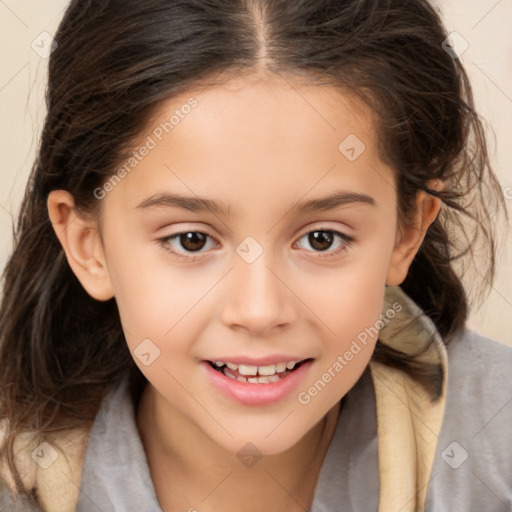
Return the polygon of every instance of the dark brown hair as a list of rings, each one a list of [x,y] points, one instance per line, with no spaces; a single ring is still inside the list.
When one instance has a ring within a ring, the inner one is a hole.
[[[12,443],[18,433],[33,430],[45,436],[92,421],[107,390],[127,374],[141,378],[124,339],[115,300],[100,302],[89,297],[71,271],[48,217],[46,200],[50,191],[61,188],[72,193],[80,210],[97,214],[101,205],[93,193],[132,152],[134,142],[161,102],[199,85],[212,84],[230,76],[251,73],[261,67],[273,72],[307,77],[313,83],[329,83],[359,95],[376,113],[383,157],[396,171],[401,219],[406,220],[417,192],[424,189],[444,200],[442,211],[428,232],[401,288],[430,316],[446,343],[465,326],[469,302],[454,264],[472,256],[477,246],[487,252],[477,255],[487,268],[479,267],[485,284],[493,282],[495,249],[492,219],[503,209],[503,194],[489,165],[483,127],[474,109],[470,84],[461,63],[441,46],[447,35],[435,10],[424,0],[72,0],[55,36],[58,46],[50,57],[46,118],[39,149],[15,229],[14,250],[4,272],[4,293],[0,314],[0,400],[2,417],[10,419],[2,456],[12,469],[19,490],[23,492],[21,479],[13,464]],[[379,343],[373,358],[420,375],[409,359]],[[442,179],[446,187],[439,192],[426,189],[428,180]]]

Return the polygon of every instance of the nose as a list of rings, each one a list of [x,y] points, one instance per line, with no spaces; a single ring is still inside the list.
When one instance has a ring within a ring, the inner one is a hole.
[[[275,269],[276,265],[266,257],[264,252],[256,261],[249,263],[236,256],[237,260],[229,277],[230,282],[222,308],[221,316],[223,323],[232,329],[239,330],[245,330],[253,336],[264,336],[275,330],[283,329],[293,323],[297,316],[297,299],[287,284],[285,278]]]

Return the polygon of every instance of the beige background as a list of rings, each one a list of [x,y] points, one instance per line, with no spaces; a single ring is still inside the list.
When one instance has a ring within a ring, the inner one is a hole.
[[[0,39],[1,55],[0,78],[0,138],[2,161],[0,172],[0,269],[4,266],[11,247],[12,222],[19,205],[37,144],[39,129],[44,116],[44,92],[47,61],[44,57],[46,32],[53,35],[68,0],[52,0],[48,3],[37,0],[0,0]],[[506,194],[508,210],[512,213],[512,122],[512,0],[437,0],[438,4],[444,12],[448,28],[459,33],[468,43],[469,47],[462,57],[474,85],[478,107],[489,126],[491,155]],[[512,345],[512,237],[508,237],[508,246],[503,248],[499,264],[499,272],[491,294],[479,311],[472,312],[470,326],[483,334]]]

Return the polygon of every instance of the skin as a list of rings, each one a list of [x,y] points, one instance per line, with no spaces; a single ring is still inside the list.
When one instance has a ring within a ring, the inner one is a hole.
[[[410,225],[398,223],[394,172],[379,159],[373,113],[350,93],[258,73],[173,98],[160,106],[147,130],[141,133],[141,145],[155,128],[193,95],[199,103],[102,201],[101,220],[76,213],[72,196],[66,191],[53,191],[48,198],[49,215],[74,272],[89,294],[100,301],[116,297],[127,342],[132,353],[147,338],[160,350],[160,355],[147,367],[134,355],[134,359],[149,382],[144,391],[136,416],[158,498],[164,510],[237,511],[243,501],[245,510],[305,510],[311,503],[317,478],[339,414],[339,400],[352,388],[369,362],[376,340],[370,337],[367,344],[322,391],[306,405],[299,402],[296,394],[309,388],[347,350],[360,332],[376,323],[382,311],[385,286],[401,284],[431,222],[437,217],[441,201],[422,192],[417,195],[417,211]],[[275,354],[315,359],[297,389],[275,405],[245,406],[222,395],[209,382],[199,362],[245,356],[257,358]],[[203,197],[229,205],[224,215],[169,207],[137,208],[146,199],[164,192]],[[329,196],[334,190],[369,195],[375,203],[351,202],[328,210],[296,214],[291,209],[297,202]],[[198,231],[211,236],[199,254],[187,251],[177,238],[163,246],[157,240],[177,233]],[[310,243],[308,232],[334,229],[354,239],[349,243],[336,236],[325,252]],[[264,251],[253,263],[247,263],[235,250],[248,235],[254,238]],[[349,134],[355,134],[367,148],[352,162],[337,147]],[[264,457],[250,468],[241,463],[235,454],[250,441]],[[169,252],[169,246],[183,255],[181,259]]]

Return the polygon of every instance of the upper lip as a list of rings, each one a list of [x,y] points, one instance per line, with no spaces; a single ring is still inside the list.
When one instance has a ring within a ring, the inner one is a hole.
[[[300,362],[310,358],[298,356],[271,355],[266,357],[258,358],[254,358],[243,356],[231,356],[208,359],[206,360],[214,363],[217,361],[228,362],[239,365],[258,366],[263,366],[281,363],[287,363],[293,361]]]

